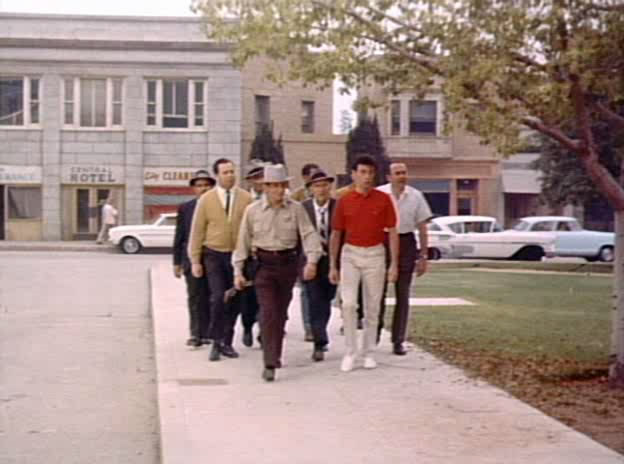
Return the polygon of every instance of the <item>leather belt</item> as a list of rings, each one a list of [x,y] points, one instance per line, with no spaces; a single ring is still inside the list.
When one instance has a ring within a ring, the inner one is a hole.
[[[263,254],[275,256],[284,256],[291,255],[296,253],[296,248],[287,249],[281,250],[267,250],[259,248],[256,251],[256,253],[261,254]]]

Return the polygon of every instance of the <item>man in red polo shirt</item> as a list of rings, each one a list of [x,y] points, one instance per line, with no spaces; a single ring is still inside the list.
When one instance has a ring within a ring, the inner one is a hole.
[[[387,280],[395,283],[398,273],[398,243],[396,211],[391,199],[387,194],[375,189],[374,181],[377,168],[374,160],[368,156],[360,156],[354,163],[351,174],[355,188],[340,198],[333,216],[333,228],[330,240],[330,281],[335,284],[340,283],[346,350],[341,366],[342,371],[347,372],[353,369],[357,352],[357,326],[356,315],[358,303],[358,287],[362,282],[364,306],[364,334],[361,354],[364,358],[364,367],[370,369],[377,367],[373,354],[376,343],[379,309],[386,276],[384,241],[384,232],[388,231],[391,256],[391,261],[387,273]],[[344,235],[344,244],[340,255],[340,276],[338,270],[338,255]]]

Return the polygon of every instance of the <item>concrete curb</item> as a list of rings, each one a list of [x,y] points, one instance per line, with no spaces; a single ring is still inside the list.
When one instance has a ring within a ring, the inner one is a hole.
[[[120,253],[119,249],[111,244],[98,245],[92,242],[77,242],[59,241],[41,242],[19,241],[0,241],[0,252],[7,251],[18,251],[47,252],[52,251],[75,252],[92,252],[115,253]]]
[[[152,300],[163,464],[190,464],[221,461],[233,464],[316,464],[332,461],[357,464],[446,464],[450,463],[487,464],[545,463],[552,464],[623,464],[624,457],[584,436],[488,384],[469,379],[458,370],[415,348],[404,358],[391,355],[386,334],[377,352],[378,369],[370,372],[360,368],[346,374],[338,371],[344,342],[338,334],[339,318],[334,315],[330,328],[332,343],[325,362],[313,363],[309,358],[311,346],[303,341],[297,297],[293,298],[287,334],[284,365],[275,383],[267,384],[261,380],[260,350],[236,346],[242,356],[238,359],[209,363],[207,349],[189,350],[184,345],[187,329],[184,282],[173,278],[169,264],[163,263],[152,268]]]

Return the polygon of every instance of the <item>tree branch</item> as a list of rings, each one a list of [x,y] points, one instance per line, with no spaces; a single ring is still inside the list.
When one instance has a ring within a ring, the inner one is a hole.
[[[609,120],[615,123],[620,129],[624,129],[624,117],[615,112],[600,102],[594,102],[593,105],[600,113],[604,117]]]
[[[568,149],[577,152],[581,149],[581,144],[577,141],[569,137],[562,131],[558,128],[547,126],[543,122],[531,117],[526,117],[522,119],[522,123],[531,128],[555,140]]]

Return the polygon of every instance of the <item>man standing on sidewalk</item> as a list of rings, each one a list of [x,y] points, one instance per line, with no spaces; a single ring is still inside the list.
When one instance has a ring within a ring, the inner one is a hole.
[[[394,163],[390,165],[389,183],[377,188],[381,191],[393,197],[399,213],[399,226],[398,230],[399,244],[398,278],[395,284],[395,290],[396,302],[394,310],[392,326],[392,335],[393,353],[397,355],[406,355],[404,344],[406,334],[409,312],[409,300],[412,277],[415,266],[418,278],[427,272],[427,251],[428,247],[427,222],[431,219],[432,215],[430,208],[423,194],[407,184],[408,172],[405,163]],[[385,311],[385,297],[387,289],[386,283],[382,296],[379,317],[378,340],[383,327]],[[418,228],[419,237],[420,253],[417,247],[414,232]],[[389,264],[388,253],[386,264]]]
[[[117,221],[118,212],[116,208],[112,205],[112,198],[108,197],[105,201],[101,211],[101,218],[102,222],[101,227],[96,242],[97,244],[101,244],[109,239],[109,232],[110,228],[114,227]]]
[[[323,254],[318,263],[316,278],[303,282],[308,296],[310,308],[310,319],[314,343],[312,358],[315,362],[322,361],[329,342],[327,327],[331,314],[331,304],[336,292],[336,286],[329,281],[329,237],[331,230],[331,220],[337,201],[331,198],[331,188],[335,178],[327,176],[323,171],[316,171],[305,185],[312,192],[312,198],[305,201],[302,204],[310,219],[320,236],[323,249]]]
[[[301,204],[287,197],[285,193],[289,181],[284,165],[265,166],[264,172],[265,198],[250,205],[245,212],[233,258],[236,288],[242,290],[247,283],[243,273],[244,261],[254,253],[260,264],[254,280],[260,308],[260,319],[264,364],[265,368],[262,377],[267,381],[273,381],[275,377],[275,369],[280,368],[284,334],[284,328],[287,318],[287,312],[292,296],[292,291],[298,272],[299,256],[298,243],[300,239],[307,259],[303,272],[303,280],[309,280],[315,277],[317,263],[322,253],[320,239]]]
[[[338,202],[333,220],[333,229],[330,240],[330,281],[336,285],[340,280],[346,351],[341,366],[342,371],[347,372],[353,370],[357,349],[357,326],[356,317],[358,293],[358,285],[362,282],[364,306],[364,333],[362,351],[365,368],[371,369],[378,366],[372,354],[376,345],[377,329],[380,304],[385,279],[393,283],[397,280],[398,256],[397,218],[391,198],[386,194],[374,188],[374,184],[377,166],[370,156],[359,156],[352,167],[352,176],[355,186],[354,190],[344,195]],[[391,263],[385,276],[384,230],[388,232],[391,255]],[[343,234],[344,242],[340,258],[340,277],[338,273],[338,256]]]
[[[210,337],[214,343],[209,358],[212,362],[219,360],[221,355],[232,358],[239,357],[233,346],[234,328],[239,310],[238,301],[226,305],[224,299],[225,291],[233,287],[233,271],[231,260],[244,210],[252,201],[249,193],[235,186],[236,177],[234,164],[229,160],[221,158],[214,163],[213,171],[217,179],[217,186],[202,196],[197,205],[194,216],[189,243],[189,255],[191,260],[193,276],[197,278],[204,276],[208,279],[211,297]]]
[[[206,170],[198,170],[189,183],[192,188],[196,198],[182,204],[178,208],[173,248],[174,276],[179,279],[184,274],[186,285],[189,316],[190,337],[187,341],[187,345],[197,347],[209,343],[208,334],[210,315],[210,294],[207,280],[203,277],[197,278],[192,275],[191,264],[188,255],[188,246],[194,212],[199,198],[214,186],[216,182]]]

